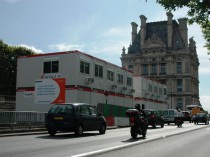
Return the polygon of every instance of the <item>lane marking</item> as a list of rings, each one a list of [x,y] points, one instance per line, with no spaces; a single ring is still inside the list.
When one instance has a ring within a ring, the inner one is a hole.
[[[157,140],[163,138],[160,136],[155,135],[157,136],[149,139],[146,139],[142,141],[139,141],[127,144],[121,145],[116,146],[103,149],[98,150],[85,153],[74,155],[70,157],[86,157],[94,155],[100,154],[111,151],[120,149],[128,147],[137,145],[139,144],[148,142]]]

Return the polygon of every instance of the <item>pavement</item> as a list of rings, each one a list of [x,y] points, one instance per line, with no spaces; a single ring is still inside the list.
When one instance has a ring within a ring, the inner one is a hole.
[[[48,130],[47,132],[46,128],[33,128],[31,129],[24,128],[20,129],[6,129],[0,130],[0,137],[13,136],[20,136],[29,135],[44,134],[48,134]],[[107,126],[107,130],[111,129],[115,129],[119,127],[115,126]]]

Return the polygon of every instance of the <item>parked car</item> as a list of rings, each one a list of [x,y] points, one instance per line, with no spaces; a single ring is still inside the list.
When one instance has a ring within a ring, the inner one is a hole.
[[[157,125],[160,125],[162,129],[164,126],[164,120],[163,120],[161,112],[157,111],[158,110],[147,109],[145,110],[144,111],[146,112],[148,120],[148,126],[150,125],[154,128],[156,128]]]
[[[189,121],[191,124],[192,120],[192,116],[190,112],[188,111],[182,111],[183,115],[183,119],[182,117],[183,121]]]
[[[105,134],[107,126],[106,121],[102,114],[97,111],[96,107],[95,107],[85,103],[67,103],[63,104],[56,104],[51,107],[47,115],[47,122],[46,126],[49,134],[53,136],[59,131],[71,132],[75,132],[76,135],[82,135],[84,130],[85,131],[89,131],[98,130],[100,134]]]
[[[194,123],[195,124],[202,123],[206,123],[204,124],[209,125],[209,118],[208,114],[204,113],[196,113],[194,117],[194,121],[193,119]]]
[[[163,110],[163,118],[164,122],[168,124],[169,126],[170,124],[171,123],[175,123],[176,125],[176,117],[179,117],[180,115],[180,114],[177,110],[173,109],[165,109],[167,110]]]

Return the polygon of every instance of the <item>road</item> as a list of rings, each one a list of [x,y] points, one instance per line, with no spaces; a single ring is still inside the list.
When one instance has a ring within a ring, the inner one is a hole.
[[[132,147],[125,148],[120,150],[113,151],[99,155],[96,156],[98,157],[113,157],[117,156],[124,157],[209,157],[210,155],[210,148],[209,150],[210,142],[210,127],[208,127],[202,129],[178,135],[165,138],[142,144],[137,145]]]
[[[50,137],[48,134],[36,135],[19,136],[1,137],[0,140],[0,157],[45,157],[56,157],[79,156],[97,153],[98,152],[104,152],[108,150],[113,150],[121,148],[127,149],[127,147],[131,148],[140,145],[140,146],[150,144],[152,140],[162,141],[169,138],[164,137],[169,137],[174,134],[178,134],[182,132],[188,131],[192,129],[198,129],[204,127],[210,128],[205,125],[195,125],[191,123],[185,123],[182,128],[178,128],[174,125],[167,126],[166,124],[164,128],[158,128],[154,129],[150,128],[148,130],[147,138],[143,139],[140,137],[136,140],[131,139],[130,136],[129,128],[124,128],[108,130],[105,135],[99,135],[98,132],[89,132],[85,133],[83,137],[76,137],[71,133],[66,133],[58,134],[54,137]],[[118,151],[110,152],[105,154],[113,153]],[[184,137],[187,135],[190,133],[186,133]],[[109,155],[114,157],[116,155]]]

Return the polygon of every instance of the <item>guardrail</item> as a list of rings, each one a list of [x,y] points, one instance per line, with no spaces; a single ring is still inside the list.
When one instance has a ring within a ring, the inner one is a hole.
[[[45,128],[46,117],[47,113],[43,112],[33,112],[15,111],[0,111],[0,130],[11,129],[11,130],[16,129],[20,129],[25,128],[23,129],[41,128]]]

